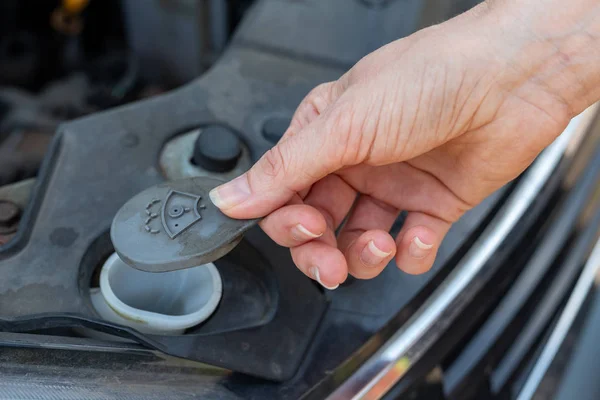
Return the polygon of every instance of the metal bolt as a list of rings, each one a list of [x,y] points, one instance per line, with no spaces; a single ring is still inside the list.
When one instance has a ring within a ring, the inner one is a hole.
[[[14,226],[18,223],[21,212],[20,208],[12,202],[4,200],[0,200],[0,227],[5,228],[10,228]]]

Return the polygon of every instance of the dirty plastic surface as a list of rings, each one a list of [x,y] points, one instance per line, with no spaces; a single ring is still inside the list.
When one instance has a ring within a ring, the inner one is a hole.
[[[111,226],[111,239],[115,249],[120,258],[129,265],[140,270],[152,272],[165,272],[193,267],[215,261],[231,251],[239,242],[246,231],[256,224],[259,220],[237,220],[229,218],[213,205],[208,196],[209,191],[224,182],[217,179],[206,177],[195,177],[163,183],[149,188],[130,199],[117,213]]]

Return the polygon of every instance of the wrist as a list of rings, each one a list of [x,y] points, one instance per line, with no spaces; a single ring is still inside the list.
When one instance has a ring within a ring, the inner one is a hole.
[[[561,0],[543,0],[533,1],[511,0],[495,0],[487,5],[488,15],[497,25],[496,39],[506,58],[506,62],[514,69],[521,72],[521,82],[535,87],[553,97],[564,105],[571,117],[581,112],[600,98],[600,4],[594,0],[572,0],[567,5]]]

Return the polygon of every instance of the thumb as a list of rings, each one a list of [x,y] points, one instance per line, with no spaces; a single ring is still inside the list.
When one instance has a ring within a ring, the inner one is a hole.
[[[341,167],[342,158],[336,140],[330,132],[342,133],[331,128],[330,119],[326,113],[320,116],[307,126],[296,134],[286,137],[266,153],[260,159],[249,171],[233,180],[214,189],[210,193],[210,198],[214,204],[230,217],[244,219],[262,217],[283,206],[299,191],[308,187],[325,176]]]

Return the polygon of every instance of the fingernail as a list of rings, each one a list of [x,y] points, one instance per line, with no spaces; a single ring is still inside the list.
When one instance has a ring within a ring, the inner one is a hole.
[[[338,284],[334,286],[328,286],[323,283],[320,278],[320,275],[318,267],[310,267],[309,272],[314,279],[325,288],[329,290],[334,290],[339,287],[339,284]]]
[[[392,252],[385,252],[379,249],[375,244],[372,239],[363,249],[360,255],[361,262],[367,266],[377,266],[387,258]]]
[[[229,182],[215,188],[209,192],[209,196],[212,202],[220,209],[225,210],[241,204],[250,197],[251,193],[247,177],[245,174],[236,178]]]
[[[317,234],[310,231],[301,224],[298,224],[293,227],[292,226],[291,232],[292,236],[295,240],[302,241],[309,240],[321,237],[324,234],[322,233]]]
[[[434,244],[427,244],[422,241],[419,237],[414,237],[409,247],[409,253],[411,257],[420,259],[426,257],[429,253]]]

